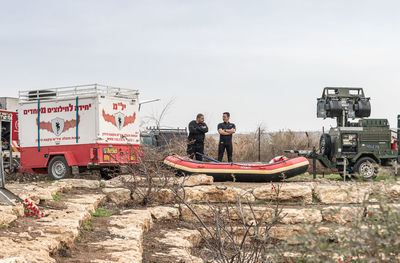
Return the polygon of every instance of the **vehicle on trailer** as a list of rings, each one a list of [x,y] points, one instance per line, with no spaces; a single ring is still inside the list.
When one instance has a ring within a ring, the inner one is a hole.
[[[358,175],[365,179],[374,179],[377,175],[379,166],[390,166],[397,165],[399,159],[398,146],[400,118],[398,118],[398,127],[396,131],[391,130],[387,119],[374,119],[368,118],[371,113],[371,107],[370,98],[366,97],[362,88],[328,87],[324,89],[321,97],[317,99],[317,118],[336,118],[337,126],[331,128],[328,133],[323,133],[320,138],[319,148],[319,152],[314,151],[295,151],[291,150],[287,151],[303,156],[316,159],[326,168],[337,169],[339,173],[342,177],[348,175],[353,176]]]
[[[165,128],[151,127],[147,127],[145,131],[141,131],[141,144],[160,149],[165,149],[169,145],[176,143],[186,143],[188,134],[187,128]]]
[[[19,134],[21,171],[47,172],[55,179],[67,178],[72,172],[76,173],[90,169],[98,169],[102,172],[112,168],[118,168],[122,164],[139,162],[140,146],[140,136],[138,118],[139,101],[138,101],[139,91],[94,84],[50,89],[20,91],[18,112],[19,118]]]

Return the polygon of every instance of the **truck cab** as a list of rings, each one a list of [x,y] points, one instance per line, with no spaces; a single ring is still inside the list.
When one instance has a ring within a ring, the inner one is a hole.
[[[188,134],[187,128],[175,128],[177,129],[169,128],[148,127],[143,131],[141,133],[141,144],[156,148],[162,150],[172,143],[181,142],[186,142]]]
[[[7,174],[14,171],[20,167],[20,153],[18,137],[18,116],[17,112],[18,104],[18,98],[6,97],[0,97],[0,125],[1,145],[1,149],[3,160],[4,169]]]

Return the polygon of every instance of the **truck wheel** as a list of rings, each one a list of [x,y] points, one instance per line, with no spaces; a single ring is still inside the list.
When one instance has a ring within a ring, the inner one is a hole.
[[[319,149],[321,154],[325,156],[329,156],[327,157],[330,158],[332,146],[331,143],[331,136],[328,134],[325,133],[321,135],[320,140]]]
[[[356,163],[354,167],[354,171],[358,173],[361,178],[368,180],[374,179],[377,175],[378,173],[378,169],[376,166],[376,161],[373,159],[369,157],[361,157]]]
[[[49,164],[48,167],[48,173],[53,179],[58,180],[66,178],[71,175],[71,167],[69,167],[67,162],[63,156],[56,156],[51,159]]]

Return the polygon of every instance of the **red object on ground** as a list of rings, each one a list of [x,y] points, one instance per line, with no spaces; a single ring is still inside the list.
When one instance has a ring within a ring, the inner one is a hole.
[[[164,163],[181,171],[187,174],[208,174],[213,176],[217,180],[232,180],[243,181],[263,182],[274,181],[279,181],[285,178],[293,177],[293,176],[301,174],[307,171],[310,162],[305,157],[299,157],[287,159],[273,163],[262,163],[258,162],[246,163],[227,163],[205,162],[196,161],[185,157],[181,157],[173,155],[165,157]]]

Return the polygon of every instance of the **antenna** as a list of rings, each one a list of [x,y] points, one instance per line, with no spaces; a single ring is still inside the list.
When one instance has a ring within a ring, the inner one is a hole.
[[[336,118],[338,127],[344,127],[349,126],[348,120],[350,119],[369,117],[371,113],[371,109],[370,98],[365,97],[364,92],[362,88],[334,87],[326,87],[323,91],[322,97],[317,99],[317,117],[326,119],[327,118]]]

